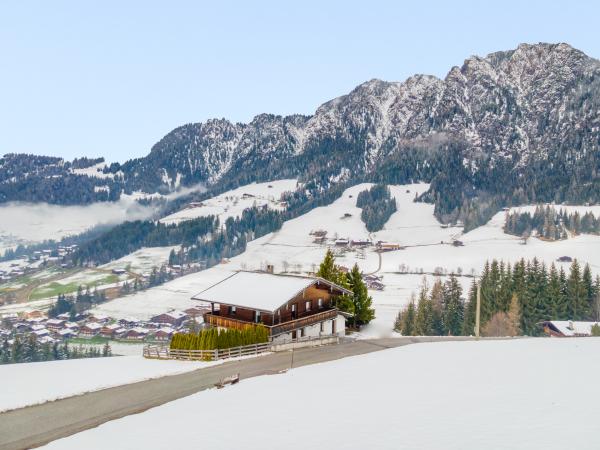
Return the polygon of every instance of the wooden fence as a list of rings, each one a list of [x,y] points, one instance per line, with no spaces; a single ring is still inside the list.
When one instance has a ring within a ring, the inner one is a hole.
[[[166,359],[200,361],[211,361],[259,354],[274,351],[288,350],[294,348],[332,344],[339,342],[339,338],[333,335],[318,337],[308,337],[282,341],[272,342],[235,347],[226,349],[198,350],[170,349],[168,345],[157,345],[149,344],[144,346],[143,351],[143,357],[150,359]]]
[[[168,359],[200,361],[210,361],[245,356],[254,355],[271,351],[271,343],[261,343],[229,348],[227,349],[201,350],[170,349],[168,346],[152,345],[145,345],[143,351],[143,357],[153,359]]]

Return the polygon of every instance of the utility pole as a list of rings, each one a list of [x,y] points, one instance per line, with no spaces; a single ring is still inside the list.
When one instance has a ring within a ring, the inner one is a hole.
[[[478,282],[477,287],[476,307],[475,328],[475,336],[477,340],[479,339],[480,335],[480,327],[481,293],[481,289],[480,282]]]

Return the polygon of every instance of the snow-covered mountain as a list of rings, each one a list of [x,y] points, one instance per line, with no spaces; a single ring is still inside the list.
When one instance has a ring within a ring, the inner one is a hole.
[[[166,168],[170,181],[179,178],[186,184],[201,181],[214,183],[227,176],[236,178],[241,170],[251,171],[258,167],[270,171],[293,172],[297,175],[311,176],[311,171],[319,171],[301,158],[323,153],[328,157],[327,172],[333,178],[345,165],[353,173],[367,173],[388,156],[413,145],[426,145],[432,148],[449,139],[464,142],[473,171],[482,160],[492,164],[508,164],[512,169],[556,158],[561,161],[574,161],[597,149],[599,136],[598,86],[600,63],[566,44],[523,44],[514,50],[494,53],[484,57],[472,56],[460,67],[453,67],[443,80],[428,75],[416,75],[403,82],[367,81],[348,94],[325,103],[311,116],[280,116],[261,114],[248,124],[232,123],[224,119],[186,125],[171,132],[155,145],[148,156],[125,165],[125,171],[134,178],[151,173],[157,181],[163,178],[160,168]]]
[[[519,196],[519,201],[556,200],[598,201],[597,170],[600,160],[600,62],[565,44],[534,44],[523,44],[514,50],[493,53],[485,57],[473,56],[450,70],[444,79],[426,75],[415,75],[402,82],[367,81],[347,94],[322,104],[312,116],[260,114],[247,124],[218,119],[182,126],[169,133],[154,146],[146,157],[107,166],[104,172],[114,174],[107,186],[106,180],[87,181],[85,174],[67,173],[70,187],[79,179],[85,187],[82,204],[98,198],[99,184],[111,201],[119,197],[117,190],[154,192],[202,183],[224,190],[252,182],[296,177],[305,182],[313,182],[321,188],[347,179],[399,183],[421,180],[432,183],[431,199],[437,202],[441,213],[460,208],[463,196],[472,197],[479,192]],[[22,199],[35,200],[36,188],[41,193],[54,192],[49,201],[61,203],[60,188],[47,189],[47,183],[55,185],[63,165],[52,160],[52,170],[27,171],[27,176],[0,177],[0,201]],[[456,198],[439,200],[444,191],[457,191]],[[9,167],[14,158],[0,159],[0,168]]]

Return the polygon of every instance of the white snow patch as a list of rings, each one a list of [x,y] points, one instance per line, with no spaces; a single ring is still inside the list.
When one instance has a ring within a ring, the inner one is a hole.
[[[590,450],[597,448],[597,418],[600,413],[600,403],[595,400],[600,394],[596,376],[600,371],[600,360],[597,356],[600,340],[594,338],[546,339],[503,341],[449,342],[412,345],[295,369],[281,375],[252,378],[222,390],[209,390],[177,400],[139,414],[108,422],[100,426],[51,443],[45,448],[62,450],[89,448],[135,449],[159,449],[189,446],[215,449],[245,448],[249,450],[265,448],[265,441],[283,443],[288,450],[302,450],[314,448],[421,450],[437,449],[458,450],[502,449],[529,450],[533,449],[560,450],[571,448]],[[275,407],[263,398],[268,391],[269,398],[286,398]],[[211,424],[209,432],[197,424]],[[335,427],[314,425],[334,423]]]

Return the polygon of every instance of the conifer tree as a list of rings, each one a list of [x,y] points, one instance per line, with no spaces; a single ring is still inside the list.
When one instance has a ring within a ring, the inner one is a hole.
[[[375,316],[375,310],[371,307],[372,303],[372,299],[368,294],[367,288],[362,278],[362,274],[357,264],[355,264],[352,269],[347,275],[347,279],[348,285],[353,294],[352,300],[354,313],[353,318],[354,327],[369,323]]]

